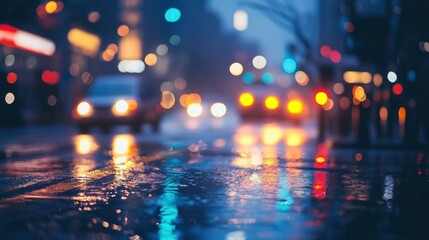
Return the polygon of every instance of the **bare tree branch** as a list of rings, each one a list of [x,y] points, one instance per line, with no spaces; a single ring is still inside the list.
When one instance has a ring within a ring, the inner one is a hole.
[[[242,3],[244,5],[257,10],[265,14],[268,18],[281,27],[287,29],[291,27],[291,31],[295,36],[299,42],[303,46],[305,53],[305,58],[310,61],[314,60],[313,59],[312,52],[312,47],[309,40],[305,34],[299,20],[299,16],[297,14],[296,9],[294,9],[288,0],[277,0],[251,1],[243,0]]]

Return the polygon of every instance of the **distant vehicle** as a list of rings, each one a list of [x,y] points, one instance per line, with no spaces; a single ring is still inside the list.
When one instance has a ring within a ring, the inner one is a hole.
[[[304,120],[307,111],[306,106],[300,95],[295,91],[288,92],[281,87],[269,85],[257,84],[246,87],[237,98],[240,115],[244,119],[277,119],[288,120],[297,123],[299,123]]]
[[[144,79],[136,75],[107,75],[96,78],[85,97],[76,105],[73,111],[73,116],[81,133],[87,132],[91,126],[101,126],[104,131],[108,131],[109,127],[113,125],[130,125],[132,132],[139,132],[142,123],[149,123],[155,131],[158,131],[163,110],[160,104],[161,98],[161,94],[160,89],[154,81]]]

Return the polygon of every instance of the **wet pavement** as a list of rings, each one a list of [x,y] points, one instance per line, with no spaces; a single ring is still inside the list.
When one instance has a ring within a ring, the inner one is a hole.
[[[147,131],[134,136],[121,129],[107,135],[94,131],[89,135],[78,135],[72,125],[30,127],[16,131],[2,130],[0,145],[3,154],[0,158],[0,239],[251,239],[427,239],[429,206],[429,160],[427,151],[381,150],[331,149],[325,145],[316,145],[316,129],[311,125],[296,126],[278,122],[238,123],[227,129],[216,123],[214,129],[184,129],[164,125],[160,134]]]

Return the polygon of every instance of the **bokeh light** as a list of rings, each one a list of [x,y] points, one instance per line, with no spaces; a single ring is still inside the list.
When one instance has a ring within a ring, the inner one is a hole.
[[[214,103],[211,107],[211,113],[214,117],[219,118],[223,117],[226,113],[227,109],[225,105],[226,104],[221,103],[217,102],[219,103]]]
[[[147,54],[144,60],[144,63],[145,61],[146,65],[151,66],[157,65],[156,64],[158,60],[156,55],[152,53],[148,53],[150,54]]]
[[[266,72],[262,74],[261,79],[264,84],[270,85],[274,83],[275,81],[275,77],[272,73],[268,72]]]
[[[249,84],[249,85],[253,83],[255,79],[255,75],[253,73],[249,72],[245,72],[242,77],[242,79],[245,84]]]
[[[401,95],[403,91],[403,87],[402,84],[398,83],[395,83],[392,87],[392,92],[396,95]]]
[[[188,106],[187,100],[188,94],[184,94],[180,96],[179,101],[180,105],[185,108],[189,107]]]
[[[47,83],[45,84],[53,85],[57,84],[59,81],[60,76],[58,72],[57,71],[53,71],[45,70],[44,72],[43,70],[41,77],[43,82]]]
[[[383,107],[380,108],[379,112],[379,116],[381,120],[381,121],[386,122],[388,117],[388,112],[387,108],[383,106]]]
[[[200,104],[201,104],[201,96],[199,94],[195,93],[190,93],[192,94],[187,95],[186,101],[188,106],[195,103]]]
[[[328,96],[326,92],[322,91],[319,91],[316,93],[314,98],[316,103],[322,106],[322,105],[326,104],[328,100]]]
[[[363,154],[358,152],[358,153],[355,154],[355,160],[357,161],[361,161],[363,158]]]
[[[174,90],[174,86],[173,83],[166,81],[168,82],[163,82],[160,86],[161,93],[162,92],[168,91],[172,91]]]
[[[374,74],[373,78],[373,82],[376,87],[380,87],[381,86],[383,82],[383,78],[381,74],[377,73],[378,74]]]
[[[181,42],[181,37],[178,35],[172,35],[169,40],[170,44],[174,46],[176,46],[180,44]]]
[[[243,66],[240,63],[236,62],[235,62],[231,64],[229,69],[230,73],[234,76],[238,76],[242,74],[244,69],[243,70]]]
[[[292,100],[288,102],[287,107],[288,111],[293,114],[298,114],[302,113],[303,109],[303,106],[302,101],[298,100]]]
[[[125,37],[127,34],[128,36],[128,34],[130,30],[128,26],[126,25],[123,25],[119,26],[117,30],[117,34],[122,37]]]
[[[398,111],[398,117],[399,123],[402,127],[405,123],[406,117],[406,109],[404,107],[400,107]]]
[[[54,1],[50,1],[45,4],[45,9],[46,13],[50,14],[54,13],[57,9],[57,5],[58,6],[56,2]]]
[[[265,100],[265,105],[268,109],[273,110],[277,108],[278,108],[279,104],[279,101],[277,97],[273,96],[268,96]]]
[[[340,52],[336,51],[332,51],[330,55],[330,60],[335,63],[339,63],[341,61],[342,57]]]
[[[295,60],[291,58],[287,58],[283,61],[282,66],[283,70],[287,73],[291,74],[295,72],[297,68],[297,64]]]
[[[174,87],[178,90],[182,90],[186,89],[187,85],[187,80],[183,78],[178,78],[174,80]]]
[[[188,116],[193,117],[191,118],[196,118],[202,115],[203,109],[201,105],[202,104],[194,103],[192,104],[190,104],[187,108],[187,112]]]
[[[267,63],[267,62],[266,58],[260,55],[256,56],[255,56],[252,61],[253,66],[257,69],[262,69],[266,67]]]
[[[87,102],[83,102],[79,103],[76,109],[78,114],[82,116],[89,116],[91,114],[92,110],[92,106]]]
[[[268,145],[274,145],[278,144],[281,140],[283,136],[283,132],[279,126],[275,124],[268,124],[262,127],[262,140],[263,144]]]
[[[391,71],[389,73],[388,71],[387,77],[389,81],[389,82],[393,83],[397,81],[397,74],[395,72]]]
[[[351,103],[349,99],[346,97],[341,97],[339,103],[341,108],[345,110],[345,109],[349,108]]]
[[[340,95],[344,93],[344,85],[341,83],[336,83],[335,85],[334,83],[333,89],[334,93],[337,93],[335,94]]]
[[[120,100],[119,100],[113,105],[112,110],[114,114],[119,116],[126,115],[129,109],[129,107],[128,102],[122,99]]]
[[[166,21],[171,23],[176,22],[181,18],[181,11],[179,9],[175,8],[170,8],[165,12],[164,16]]]
[[[100,15],[97,11],[93,11],[89,13],[88,16],[88,21],[92,23],[97,23],[95,22],[99,21],[100,17]]]
[[[16,73],[12,72],[11,72],[7,74],[6,79],[9,84],[13,84],[17,81],[18,77]]]
[[[328,101],[323,105],[322,106],[323,110],[327,111],[331,110],[334,106],[334,103],[332,99],[328,99]]]
[[[366,94],[364,88],[361,86],[357,86],[353,88],[353,95],[354,99],[359,100],[357,101],[362,102],[366,100]]]
[[[254,103],[254,99],[253,95],[252,95],[249,93],[244,93],[242,94],[241,94],[239,98],[240,104],[247,107],[252,105]]]
[[[56,105],[57,103],[57,97],[53,95],[50,95],[47,100],[48,105],[52,107]]]
[[[5,97],[5,102],[8,104],[12,104],[15,100],[15,95],[12,93],[10,92],[6,94]]]
[[[247,29],[248,25],[248,16],[247,12],[242,10],[237,10],[239,11],[234,12],[233,19],[233,27],[238,31],[244,31]]]
[[[173,107],[175,103],[175,97],[173,93],[168,91],[164,91],[163,93],[162,91],[162,95],[161,106],[165,109],[169,109]]]
[[[326,157],[320,156],[319,156],[315,157],[316,164],[317,163],[325,163],[326,161]]]
[[[410,82],[414,82],[416,78],[416,71],[412,70],[409,70],[407,73],[407,78]]]
[[[157,54],[161,56],[164,56],[168,54],[168,46],[164,44],[160,44],[156,49]]]
[[[352,84],[360,83],[361,84],[367,84],[371,83],[372,77],[371,73],[367,72],[350,71],[346,71],[343,75],[343,78],[345,82]]]
[[[285,134],[285,142],[286,146],[293,147],[298,147],[303,145],[306,140],[306,133],[300,129],[298,128],[292,128],[288,130],[287,130]]]
[[[303,71],[297,71],[295,74],[295,78],[297,83],[301,86],[306,86],[308,84],[309,80],[309,76]]]
[[[123,60],[119,62],[118,66],[118,70],[123,73],[142,73],[145,69],[145,65],[143,61],[139,60]]]
[[[329,46],[325,45],[323,45],[320,49],[320,53],[323,57],[328,58],[330,56],[331,52],[331,48]]]

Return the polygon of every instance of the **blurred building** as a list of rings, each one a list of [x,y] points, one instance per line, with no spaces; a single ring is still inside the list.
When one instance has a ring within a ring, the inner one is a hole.
[[[331,0],[320,5],[320,36],[319,61],[323,83],[335,100],[336,106],[330,114],[337,123],[330,127],[333,133],[342,137],[350,136],[360,144],[388,142],[415,144],[427,140],[427,100],[424,90],[427,84],[424,78],[428,60],[425,48],[428,18],[421,9],[426,9],[428,4],[422,2],[393,0],[385,1],[357,0]]]

